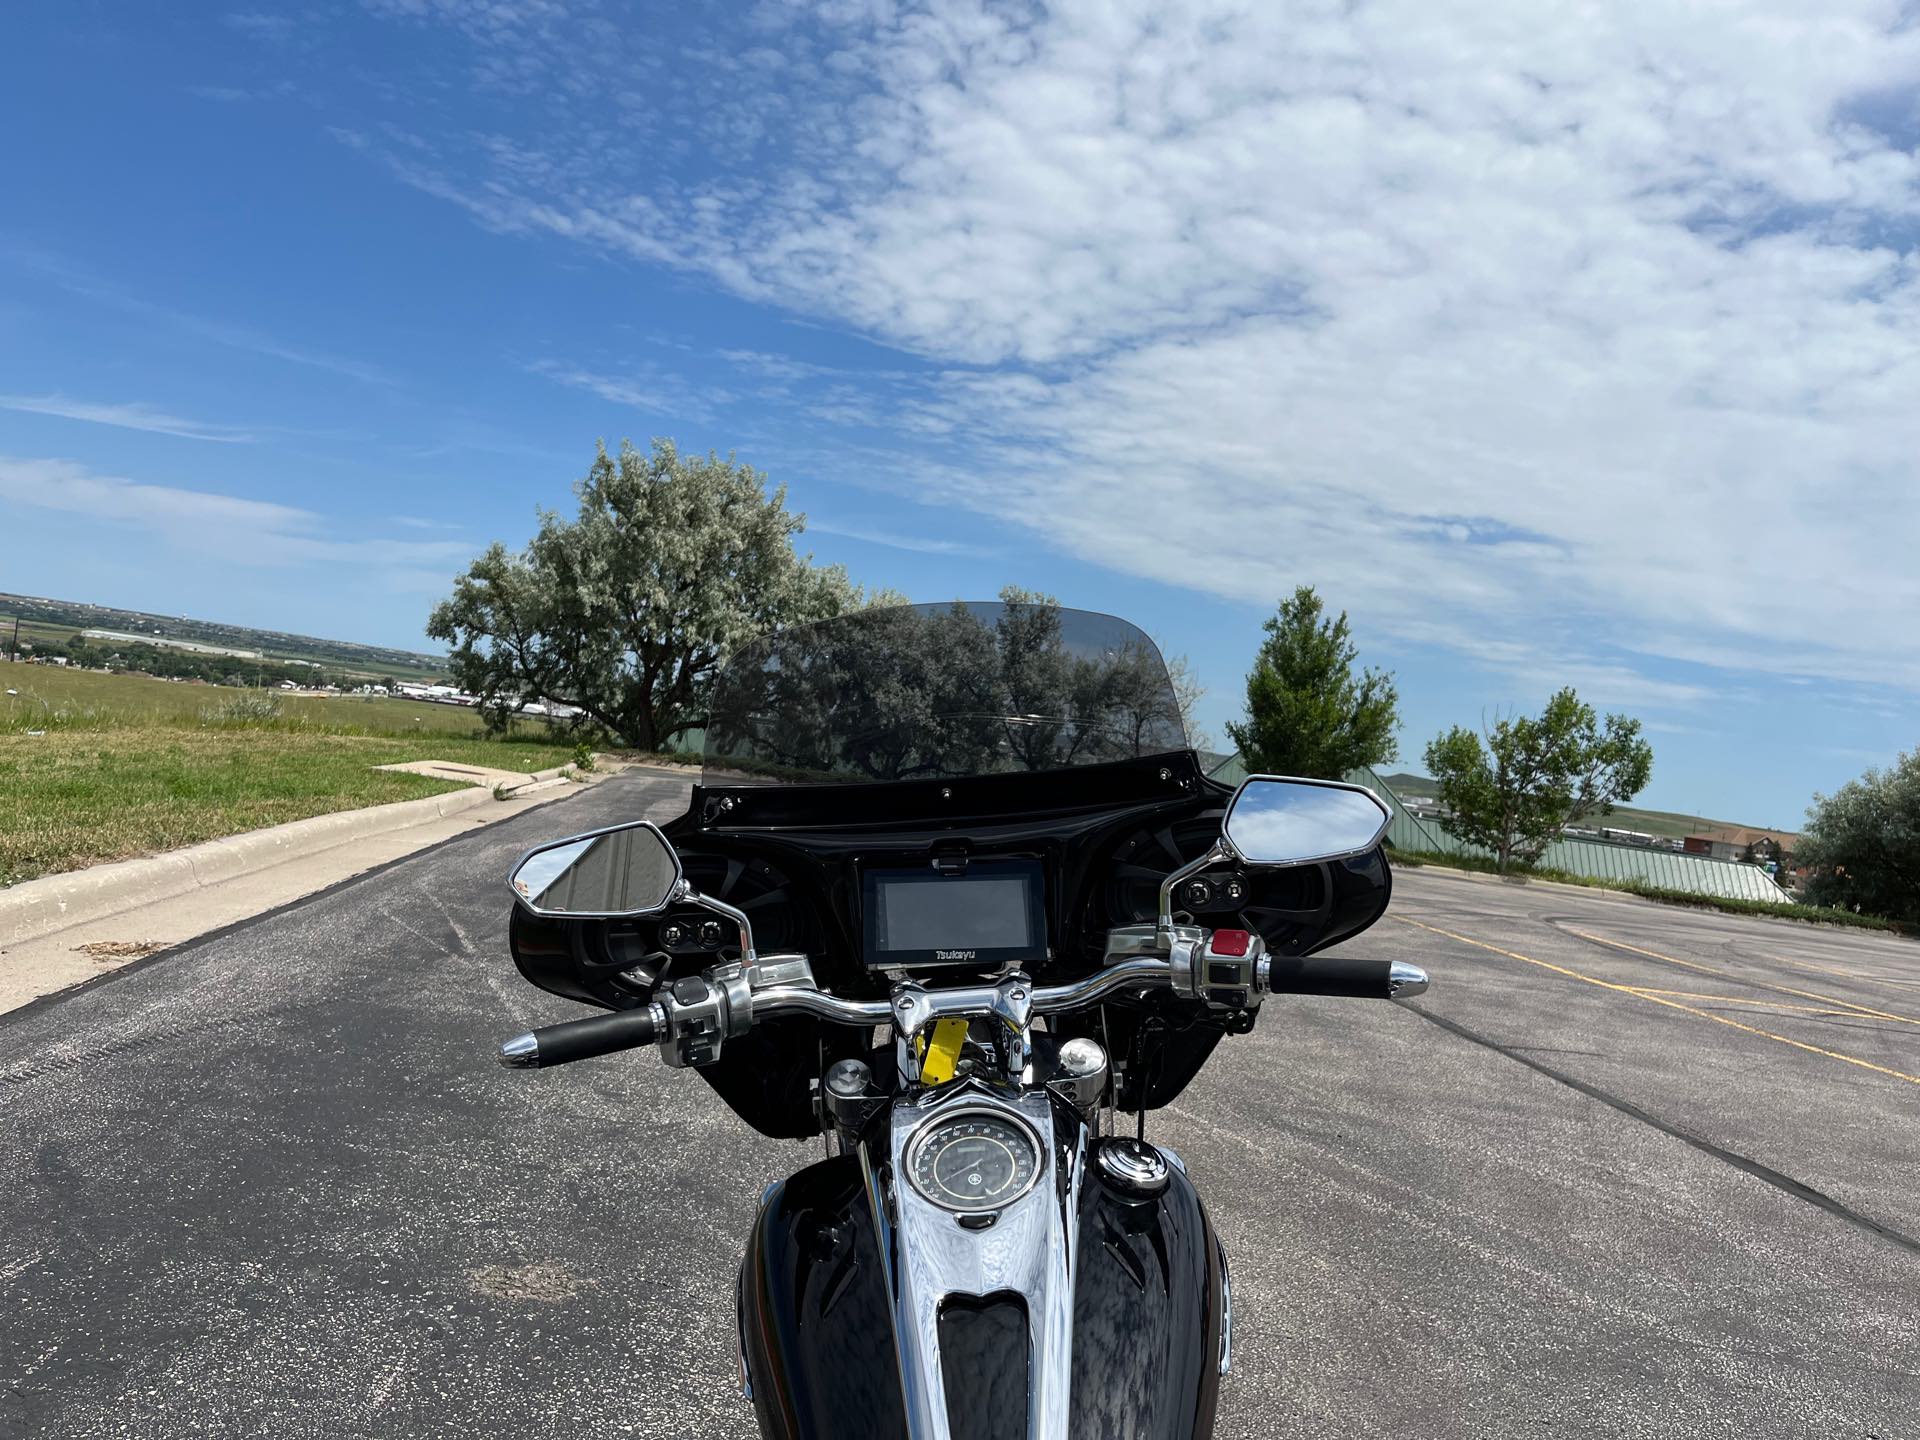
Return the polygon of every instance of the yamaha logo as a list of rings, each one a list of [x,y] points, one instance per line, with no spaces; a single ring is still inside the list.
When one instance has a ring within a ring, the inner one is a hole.
[[[977,950],[936,950],[933,957],[938,961],[970,961],[977,959]]]

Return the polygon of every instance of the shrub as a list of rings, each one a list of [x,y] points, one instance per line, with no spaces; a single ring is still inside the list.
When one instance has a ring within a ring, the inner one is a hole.
[[[236,696],[216,706],[205,708],[200,712],[202,724],[225,727],[239,727],[275,724],[283,718],[283,709],[278,698],[270,694],[249,692]]]

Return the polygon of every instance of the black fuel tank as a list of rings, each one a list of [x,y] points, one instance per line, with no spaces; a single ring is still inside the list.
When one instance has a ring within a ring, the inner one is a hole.
[[[857,1161],[848,1155],[817,1163],[772,1188],[755,1222],[740,1275],[740,1318],[745,1361],[761,1432],[772,1440],[902,1440],[905,1422],[882,1256]],[[1163,1194],[1142,1201],[1106,1183],[1090,1159],[1080,1195],[1070,1434],[1148,1440],[1204,1440],[1213,1433],[1227,1284],[1218,1240],[1190,1181],[1176,1164]],[[974,1397],[967,1416],[976,1429],[988,1419],[979,1398],[996,1391],[995,1377],[947,1374],[948,1393]],[[970,1350],[942,1343],[950,1363]]]
[[[1226,1279],[1220,1244],[1191,1181],[1176,1163],[1163,1193],[1151,1199],[1134,1198],[1104,1180],[1090,1155],[1082,1185],[1075,1301],[1071,1435],[1127,1437],[1131,1440],[1204,1440],[1213,1433],[1226,1306]]]
[[[762,1434],[772,1440],[901,1440],[905,1433],[905,1414],[891,1325],[886,1273],[858,1162],[850,1155],[815,1163],[771,1189],[757,1217],[740,1273],[740,1317],[745,1365]]]

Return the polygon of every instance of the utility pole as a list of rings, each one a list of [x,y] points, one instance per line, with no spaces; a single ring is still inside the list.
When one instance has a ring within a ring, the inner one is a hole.
[[[9,649],[9,660],[17,662],[19,657],[19,635],[20,617],[16,615],[13,626],[12,640]]]

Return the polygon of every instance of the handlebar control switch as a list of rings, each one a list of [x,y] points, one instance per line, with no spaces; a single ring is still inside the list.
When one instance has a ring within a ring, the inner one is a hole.
[[[667,1012],[670,1017],[670,1032],[660,1045],[662,1058],[670,1066],[683,1067],[707,1064],[718,1058],[725,1036],[724,1006],[726,993],[699,976],[686,976],[672,982]]]
[[[1242,929],[1218,929],[1208,933],[1192,954],[1191,981],[1195,998],[1203,999],[1214,1009],[1245,1010],[1258,1005],[1263,995],[1256,980],[1259,966],[1265,954],[1264,942],[1258,934]]]

